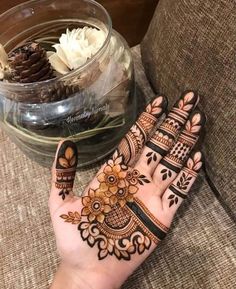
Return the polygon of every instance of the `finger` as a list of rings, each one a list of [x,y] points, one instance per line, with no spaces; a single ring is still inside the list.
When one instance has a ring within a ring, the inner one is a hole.
[[[134,163],[136,158],[142,150],[144,145],[149,138],[151,134],[156,127],[158,120],[158,118],[162,115],[165,110],[167,106],[167,98],[163,96],[159,96],[153,100],[146,108],[145,112],[142,113],[136,122],[131,128],[130,130],[122,140],[118,147],[119,154],[123,155],[124,164],[131,165]]]
[[[186,165],[180,172],[176,178],[173,182],[168,188],[165,192],[162,198],[163,207],[164,211],[170,213],[173,217],[183,200],[185,199],[197,177],[198,173],[202,166],[202,156],[201,152],[196,152],[189,158]]]
[[[162,195],[166,189],[177,176],[197,141],[202,127],[205,122],[205,118],[204,114],[199,111],[195,111],[190,117],[186,124],[184,129],[179,136],[177,141],[169,153],[161,160],[154,173],[153,176],[154,183],[158,185],[158,195]]]
[[[71,198],[76,171],[77,164],[78,160],[78,154],[76,145],[72,142],[67,140],[65,141],[61,141],[58,146],[54,163],[52,169],[52,182],[50,198],[49,202],[51,208],[58,208],[67,199]]]
[[[151,139],[147,143],[137,164],[137,168],[140,169],[141,166],[143,172],[149,175],[152,175],[156,167],[160,161],[167,153],[173,145],[179,133],[184,126],[190,114],[196,106],[199,100],[199,98],[197,94],[191,91],[189,91],[184,93],[176,103],[170,112],[157,131],[153,135]]]

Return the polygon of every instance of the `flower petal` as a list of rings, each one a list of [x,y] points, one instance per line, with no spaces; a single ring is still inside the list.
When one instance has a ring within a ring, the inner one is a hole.
[[[107,165],[104,169],[104,173],[106,174],[110,174],[112,171],[112,169],[110,165]]]
[[[65,156],[67,160],[73,159],[72,158],[74,155],[74,150],[70,147],[68,147],[65,152]]]
[[[76,156],[74,155],[70,161],[70,166],[73,167],[75,165],[76,161]]]
[[[129,191],[131,194],[135,194],[138,190],[138,187],[131,185],[129,187]]]
[[[111,211],[111,207],[109,205],[105,205],[104,207],[104,211],[103,209],[104,213],[109,213]]]
[[[104,199],[104,204],[108,204],[107,205],[111,202],[110,201],[109,197],[105,196],[104,195],[103,201]]]
[[[104,195],[105,197],[104,192],[99,189],[98,188],[95,192],[95,197],[102,199],[103,199]]]
[[[105,174],[104,173],[100,173],[97,177],[97,180],[100,182],[104,182],[105,180]]]
[[[84,207],[81,212],[81,215],[84,216],[88,216],[90,213],[90,211],[88,207]]]
[[[126,176],[126,172],[124,171],[122,171],[118,173],[118,177],[122,179],[124,179]]]
[[[113,195],[112,192],[108,191],[106,191],[105,194],[108,198],[112,196]]]
[[[190,169],[192,169],[194,164],[192,159],[190,157],[187,162],[187,167]]]
[[[118,174],[121,170],[121,168],[119,164],[115,165],[113,168],[113,172],[114,172]]]
[[[134,200],[133,195],[128,195],[126,199],[127,202],[133,202]]]
[[[118,184],[118,187],[121,188],[122,188],[126,187],[126,182],[124,180],[120,180]]]
[[[68,161],[64,158],[59,158],[59,163],[62,167],[67,168],[69,167],[69,165]]]
[[[88,206],[90,204],[91,200],[91,198],[87,196],[83,197],[82,198],[82,203],[84,206]]]
[[[94,190],[90,188],[88,194],[91,198],[94,198],[95,194],[95,191]]]
[[[126,200],[125,199],[121,199],[118,201],[121,207],[124,207],[126,203]]]
[[[110,203],[112,206],[116,204],[118,200],[116,196],[112,195],[114,196],[111,196],[110,201]]]
[[[104,181],[102,184],[101,182],[99,187],[100,191],[104,192],[108,191],[108,187],[106,183]]]
[[[118,190],[118,187],[116,186],[112,186],[114,187],[110,187],[109,190],[111,192],[113,193],[111,194],[116,194]]]
[[[96,218],[98,222],[103,223],[105,218],[104,214],[100,213],[102,214],[99,214]]]
[[[93,214],[91,212],[88,218],[89,222],[91,222],[95,220],[96,216]]]

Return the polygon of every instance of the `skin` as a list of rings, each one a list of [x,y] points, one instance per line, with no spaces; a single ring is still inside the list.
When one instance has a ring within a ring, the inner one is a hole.
[[[176,212],[180,206],[195,180],[202,164],[202,156],[200,152],[192,152],[204,123],[204,117],[202,113],[195,109],[199,99],[193,92],[186,92],[181,97],[170,114],[169,119],[177,112],[183,111],[184,116],[179,127],[172,134],[173,140],[170,145],[158,149],[159,145],[155,137],[159,132],[156,126],[158,119],[165,110],[167,103],[165,97],[159,96],[146,110],[145,118],[140,118],[118,147],[116,154],[123,156],[122,163],[129,166],[130,170],[135,169],[147,178],[148,182],[137,185],[137,191],[135,195],[146,207],[149,211],[160,223],[169,228]],[[71,212],[78,212],[79,217],[84,207],[82,198],[74,196],[71,191],[63,200],[60,195],[61,191],[58,187],[58,179],[57,170],[59,157],[64,156],[60,149],[65,144],[64,140],[59,145],[52,171],[52,187],[49,202],[49,206],[59,254],[61,258],[61,263],[56,274],[51,289],[65,288],[70,289],[78,288],[107,289],[119,288],[134,271],[153,251],[157,245],[152,242],[152,246],[141,254],[136,253],[131,256],[131,260],[119,260],[113,255],[108,255],[102,260],[98,260],[98,248],[96,244],[91,248],[81,237],[78,227],[79,219],[76,224],[70,224],[61,217]],[[105,163],[83,194],[83,197],[88,196],[90,189],[97,190],[101,183],[98,177],[106,169],[107,163]],[[179,149],[186,140],[187,133],[188,146],[184,149]],[[174,155],[177,159],[176,164],[169,165]],[[168,116],[162,130],[164,135]],[[132,134],[142,140],[136,142]],[[81,216],[82,221],[87,220],[87,216]],[[67,154],[71,160],[74,154]],[[157,147],[149,144],[153,141]],[[150,154],[153,158],[150,162]]]

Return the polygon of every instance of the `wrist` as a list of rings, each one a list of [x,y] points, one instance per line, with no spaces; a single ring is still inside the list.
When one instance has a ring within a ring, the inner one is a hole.
[[[53,283],[50,289],[106,289],[116,289],[120,288],[121,284],[116,286],[114,283],[114,278],[104,273],[86,270],[77,269],[73,268],[62,262],[59,266],[54,278]]]

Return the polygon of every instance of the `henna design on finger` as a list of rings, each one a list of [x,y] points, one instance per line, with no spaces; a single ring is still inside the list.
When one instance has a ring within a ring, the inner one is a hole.
[[[196,178],[198,173],[202,166],[202,156],[200,152],[196,153],[195,153],[193,157],[188,159],[186,167],[183,168],[182,172],[175,183],[169,186],[170,191],[172,192],[169,196],[168,198],[169,202],[169,207],[173,206],[174,204],[178,204],[179,198],[185,199],[187,197],[187,193],[189,190],[191,185],[191,181]]]
[[[155,152],[159,153],[161,156],[165,156],[170,149],[173,145],[178,134],[188,118],[190,113],[196,105],[198,101],[198,96],[192,92],[186,92],[176,103],[160,127],[155,133],[150,140],[146,145]],[[148,158],[148,165],[155,159]]]
[[[159,162],[167,168],[161,171],[162,175],[162,180],[172,177],[171,171],[178,173],[181,169],[192,149],[196,143],[199,137],[200,130],[205,120],[203,114],[199,112],[195,112],[192,116],[187,122],[184,129],[181,133],[176,143],[169,153]]]
[[[98,251],[98,259],[102,260],[109,255],[114,256],[119,260],[130,260],[133,253],[142,254],[151,247],[152,243],[156,245],[166,236],[168,228],[161,223],[136,196],[140,186],[146,185],[151,182],[147,177],[141,174],[138,170],[130,168],[123,164],[123,157],[116,151],[112,158],[106,164],[102,172],[97,175],[97,179],[99,184],[96,189],[90,189],[87,196],[82,197],[82,203],[83,207],[81,213],[83,220],[79,223],[78,227],[82,240],[86,241],[91,248],[97,245]],[[67,222],[73,222],[73,217],[71,213],[60,216]]]
[[[74,181],[76,170],[78,159],[77,152],[77,148],[75,144],[73,142],[69,141],[64,141],[66,142],[63,142],[59,149],[57,156],[56,165],[56,180],[55,184],[56,188],[60,190],[59,192],[59,196],[61,196],[63,201],[67,197],[65,196],[69,195],[73,188]]]
[[[165,97],[159,96],[151,103],[146,107],[146,111],[142,113],[136,122],[131,128],[130,130],[122,140],[118,148],[119,153],[123,155],[124,159],[124,163],[130,165],[140,153],[144,145],[149,138],[150,135],[155,127],[157,123],[157,119],[161,116],[167,105],[167,101]]]
[[[157,155],[154,151],[150,151],[152,152],[148,152],[146,155],[147,159],[147,164],[149,165],[152,161],[155,162],[157,161]]]

